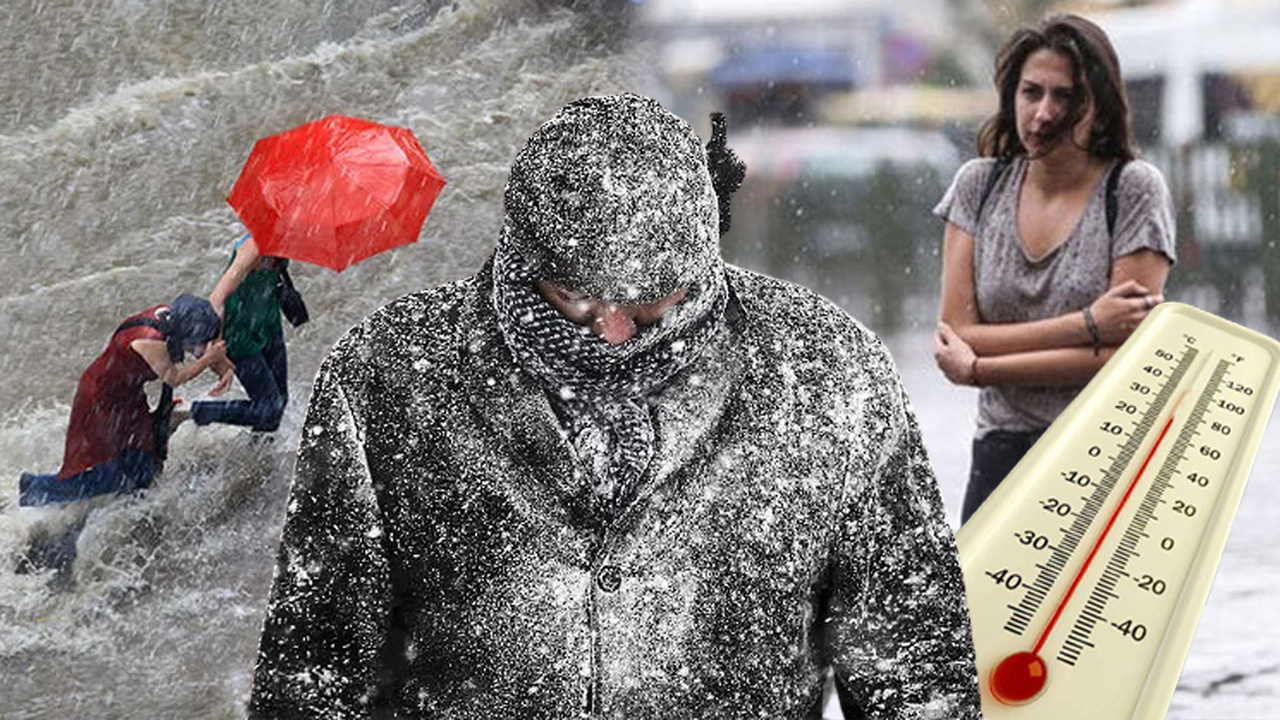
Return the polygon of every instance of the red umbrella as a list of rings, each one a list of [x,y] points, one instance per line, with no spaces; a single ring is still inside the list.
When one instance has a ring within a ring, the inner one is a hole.
[[[257,141],[228,199],[250,232],[260,253],[323,265],[339,271],[379,252],[416,241],[426,216],[445,183],[410,130],[340,115],[330,116]]]

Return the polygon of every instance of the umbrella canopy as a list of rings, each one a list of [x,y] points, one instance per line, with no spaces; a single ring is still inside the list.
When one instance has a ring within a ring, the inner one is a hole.
[[[416,241],[426,216],[445,183],[410,130],[340,115],[330,116],[257,141],[228,199],[250,232],[261,254],[323,265],[339,271],[379,252]]]

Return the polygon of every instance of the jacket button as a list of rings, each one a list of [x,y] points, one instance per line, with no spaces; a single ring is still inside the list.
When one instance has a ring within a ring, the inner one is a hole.
[[[602,591],[611,593],[616,591],[620,588],[622,580],[622,574],[620,568],[614,565],[605,565],[600,570],[597,576],[597,585]]]

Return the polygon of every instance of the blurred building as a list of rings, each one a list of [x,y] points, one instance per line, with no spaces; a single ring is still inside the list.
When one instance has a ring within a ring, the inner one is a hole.
[[[822,107],[825,100],[854,91],[878,91],[891,87],[924,83],[957,86],[967,77],[957,56],[948,50],[957,37],[948,0],[923,0],[906,4],[889,0],[796,0],[786,3],[757,0],[647,0],[640,15],[660,43],[662,61],[658,70],[676,102],[696,114],[713,106],[724,109],[741,122],[786,125],[810,125],[828,122]]]
[[[812,286],[881,330],[894,331],[908,322],[903,309],[907,294],[936,286],[936,241],[941,229],[928,211],[963,158],[953,137],[960,126],[990,112],[990,93],[973,87],[957,52],[957,28],[950,0],[903,3],[890,0],[796,0],[786,3],[757,0],[646,0],[639,15],[659,49],[659,74],[668,107],[703,128],[710,111],[723,111],[729,119],[729,144],[748,164],[747,181],[735,202],[733,228],[722,243],[730,261]]]
[[[1280,87],[1275,83],[1280,76],[1280,2],[1256,0],[1180,0],[1098,11],[1094,17],[1114,41],[1135,103],[1136,130],[1144,143],[1177,146],[1200,141],[1256,135],[1270,124],[1280,106]]]
[[[1135,134],[1147,157],[1164,170],[1173,190],[1179,218],[1180,251],[1184,261],[1178,275],[1182,281],[1199,282],[1217,289],[1216,311],[1236,317],[1248,310],[1244,305],[1251,274],[1260,272],[1267,316],[1280,321],[1280,259],[1275,242],[1280,232],[1280,43],[1280,3],[1275,0],[1180,0],[1123,7],[1097,7],[1094,17],[1116,44],[1129,92]]]

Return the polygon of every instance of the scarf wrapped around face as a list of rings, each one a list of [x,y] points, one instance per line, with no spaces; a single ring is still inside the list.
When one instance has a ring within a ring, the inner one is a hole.
[[[677,373],[699,356],[721,328],[727,293],[718,244],[718,202],[704,151],[692,127],[651,99],[631,94],[590,97],[569,104],[535,131],[514,161],[504,194],[506,216],[494,263],[494,305],[501,330],[518,364],[543,386],[592,484],[599,517],[613,519],[631,498],[653,455],[654,433],[648,401]],[[564,317],[535,287],[536,282],[548,281],[603,302],[652,304],[684,288],[686,296],[653,326],[638,328],[635,336],[615,346]]]
[[[544,387],[592,483],[597,511],[603,519],[613,519],[632,497],[637,483],[652,459],[654,436],[648,399],[671,378],[699,357],[722,327],[727,295],[723,263],[716,263],[688,288],[687,296],[652,326],[637,328],[637,335],[618,345],[611,345],[590,330],[565,318],[534,286],[541,278],[507,242],[499,244],[494,263],[494,305],[500,329],[518,364]]]

